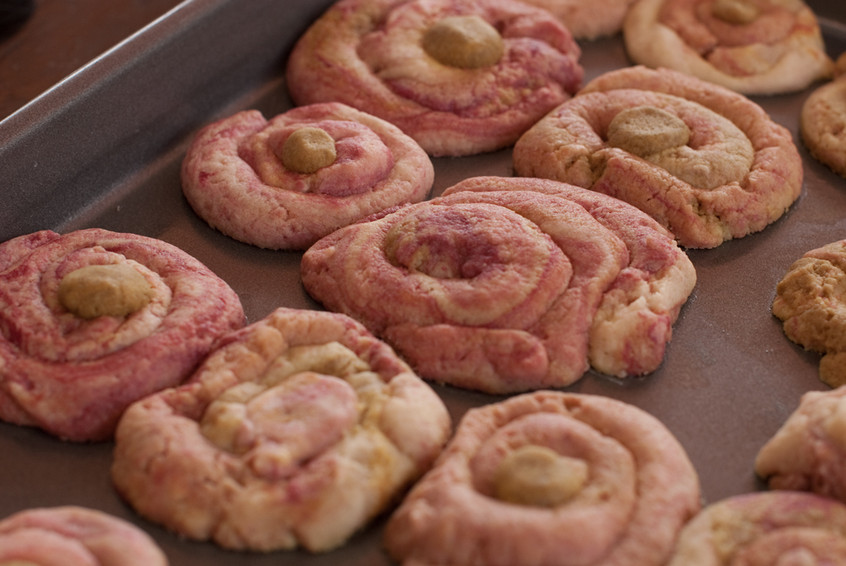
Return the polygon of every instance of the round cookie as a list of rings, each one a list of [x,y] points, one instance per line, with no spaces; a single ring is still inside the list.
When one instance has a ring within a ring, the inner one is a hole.
[[[183,160],[181,176],[183,192],[193,209],[211,226],[240,241],[269,249],[302,249],[334,230],[385,208],[426,198],[434,180],[434,168],[427,154],[411,139],[390,123],[339,103],[326,103],[291,109],[268,120],[257,110],[244,111],[206,126],[197,133]]]
[[[810,491],[846,502],[846,474],[843,470],[842,463],[846,455],[846,388],[840,387],[834,390],[806,392],[801,398],[799,405],[782,426],[760,450],[755,458],[755,471],[773,489]]]
[[[630,6],[635,0],[603,0],[599,2],[586,2],[582,0],[521,0],[527,3],[545,9],[560,19],[576,39],[585,40],[592,40],[616,34],[621,31],[625,16]]]
[[[673,69],[748,95],[770,95],[802,90],[816,80],[832,76],[833,64],[826,52],[818,21],[812,10],[801,0],[785,0],[774,2],[767,0],[640,0],[633,5],[626,15],[623,26],[623,36],[628,54],[635,63],[655,68]]]
[[[819,372],[821,380],[833,387],[846,384],[846,240],[840,240],[809,251],[791,265],[787,272],[777,285],[772,307],[773,314],[783,322],[783,330],[789,339],[809,350],[822,353]]]
[[[342,0],[332,5],[300,38],[289,57],[286,74],[288,88],[294,101],[299,105],[336,100],[392,122],[413,138],[431,155],[468,155],[499,149],[514,143],[521,133],[551,109],[570,97],[581,85],[583,70],[577,61],[582,53],[569,32],[553,15],[537,7],[510,0]]]
[[[705,508],[684,527],[668,566],[775,565],[843,564],[846,559],[846,507],[840,502],[812,494],[799,492],[775,491],[737,495],[714,503]]]
[[[682,446],[658,420],[634,406],[605,397],[546,391],[521,395],[468,411],[435,466],[415,485],[387,523],[382,542],[393,558],[401,563],[435,565],[474,564],[479,566],[517,564],[524,566],[566,564],[617,566],[657,566],[665,564],[681,527],[700,509],[699,479]]]
[[[337,547],[396,501],[397,494],[430,467],[450,434],[450,418],[442,401],[391,349],[350,318],[331,313],[283,308],[233,334],[204,362],[188,383],[138,401],[125,412],[116,432],[112,479],[117,490],[141,515],[190,540],[212,540],[225,549],[263,551],[301,547],[316,553]]]
[[[677,315],[696,283],[695,269],[667,231],[636,208],[604,195],[549,180],[476,176],[449,188],[439,198],[406,207],[340,230],[324,238],[306,251],[301,262],[302,281],[308,293],[328,309],[351,315],[389,343],[425,378],[490,393],[506,393],[569,385],[579,379],[589,367],[616,377],[647,374],[660,366]]]
[[[667,227],[684,247],[713,248],[730,239],[739,238],[761,230],[782,216],[801,194],[803,175],[801,158],[789,131],[772,120],[760,106],[738,93],[669,69],[654,70],[639,66],[607,72],[590,82],[578,95],[548,114],[518,140],[513,151],[514,168],[519,175],[554,179],[598,191],[633,204]]]
[[[17,566],[60,564],[66,566],[90,566],[94,564],[104,566],[168,566],[168,560],[152,538],[139,528],[126,521],[97,510],[74,506],[35,508],[18,512],[0,521],[0,564]]]
[[[817,88],[808,97],[803,104],[800,116],[800,134],[805,145],[814,157],[840,175],[846,177],[846,75],[842,75],[833,81]]]
[[[0,418],[11,423],[38,427],[65,440],[94,441],[109,439],[124,408],[137,399],[184,380],[221,336],[244,325],[244,313],[236,292],[200,262],[177,247],[157,239],[93,228],[60,235],[47,229],[0,243]]]

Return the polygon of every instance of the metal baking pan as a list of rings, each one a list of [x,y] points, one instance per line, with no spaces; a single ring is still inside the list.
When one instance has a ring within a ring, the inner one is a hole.
[[[173,243],[204,262],[238,292],[250,321],[258,320],[277,307],[317,308],[299,282],[299,253],[262,250],[222,236],[195,215],[180,193],[179,165],[191,136],[200,126],[245,108],[257,108],[270,117],[291,107],[283,79],[285,61],[295,40],[332,0],[189,0],[87,65],[0,123],[0,241],[45,228],[62,232],[93,226],[155,237]],[[774,119],[791,130],[805,162],[803,194],[786,215],[760,233],[707,250],[689,252],[699,274],[696,288],[680,314],[663,366],[647,377],[620,382],[590,372],[567,391],[610,396],[637,405],[660,418],[684,445],[700,476],[707,502],[765,488],[752,471],[754,456],[797,405],[802,392],[827,388],[817,379],[819,357],[788,341],[770,310],[776,284],[792,262],[807,250],[846,237],[846,181],[812,158],[798,139],[798,115],[810,89],[795,94],[755,98]],[[109,479],[112,444],[67,444],[36,430],[0,423],[0,517],[32,507],[72,504],[100,509],[140,525],[156,539],[174,565],[307,564],[391,564],[380,545],[382,518],[334,552],[314,556],[302,551],[279,551],[266,555],[223,551],[211,543],[187,542],[142,519],[118,498]],[[512,176],[510,149],[474,157],[436,159],[435,194],[465,177],[483,174]],[[620,36],[582,43],[586,80],[629,63]],[[831,56],[846,52],[846,5],[840,0],[808,0],[820,18]],[[492,396],[437,386],[456,422],[467,408],[499,400]]]

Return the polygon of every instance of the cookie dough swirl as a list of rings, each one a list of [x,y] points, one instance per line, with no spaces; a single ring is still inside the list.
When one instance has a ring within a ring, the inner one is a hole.
[[[384,546],[399,563],[434,566],[472,563],[481,566],[559,564],[563,565],[656,566],[665,564],[681,527],[700,507],[699,478],[680,444],[660,422],[638,408],[609,398],[547,391],[517,396],[467,412],[437,463],[412,490],[390,518],[384,534]]]
[[[196,259],[168,243],[151,238],[96,229],[85,229],[61,235],[45,230],[0,243],[0,419],[17,424],[35,426],[67,440],[88,441],[108,439],[123,409],[138,398],[182,381],[222,335],[243,325],[245,319],[239,298],[230,287]]]
[[[97,510],[73,506],[34,508],[18,512],[0,521],[0,564],[15,566],[59,564],[69,566],[168,566],[168,560],[152,538],[133,524]]]
[[[566,28],[547,11],[512,0],[341,0],[328,9],[300,38],[287,62],[287,86],[296,104],[301,104],[338,100],[396,124],[432,155],[467,155],[498,149],[514,143],[521,133],[547,112],[571,96],[580,86],[584,71],[578,63],[581,51]]]
[[[676,549],[667,566],[764,566],[796,564],[840,564],[846,560],[846,507],[841,502],[808,493],[783,491],[740,494],[714,503],[704,509],[686,525],[680,534]]]
[[[784,93],[803,89],[815,81],[832,75],[833,63],[827,55],[818,22],[812,10],[801,0],[643,0],[632,5],[623,23],[623,35],[627,51],[634,62],[654,68],[670,68],[748,95],[762,95]]]
[[[156,394],[131,405],[118,425],[112,476],[116,489],[140,514],[191,540],[211,540],[226,549],[264,551],[302,547],[315,553],[336,548],[395,501],[396,495],[426,470],[440,452],[450,432],[450,418],[442,401],[391,349],[350,318],[337,314],[283,308],[233,334],[207,359],[186,385]]]
[[[806,392],[801,398],[799,405],[775,434],[758,452],[755,462],[755,472],[774,489],[812,491],[824,496],[846,502],[846,478],[842,472],[842,464],[846,456],[846,400],[846,390],[842,387],[834,390]]]
[[[237,240],[269,249],[302,249],[333,230],[388,207],[423,200],[429,194],[434,178],[434,168],[427,154],[411,139],[390,123],[339,103],[326,103],[291,109],[268,120],[257,110],[243,111],[207,126],[198,132],[187,152],[182,165],[182,185],[185,196],[195,211],[214,228]]]
[[[789,131],[771,120],[762,108],[742,95],[673,71],[634,67],[610,72],[593,80],[573,99],[561,105],[523,135],[514,147],[514,166],[518,174],[559,180],[617,197],[640,208],[669,229],[683,246],[691,248],[713,248],[728,240],[760,231],[783,215],[801,193],[803,172],[800,156]]]
[[[450,188],[442,196],[342,229],[317,242],[304,254],[300,270],[306,290],[327,308],[349,314],[389,342],[424,377],[471,389],[499,393],[568,385],[579,379],[591,364],[599,371],[621,377],[652,372],[660,364],[677,314],[696,283],[693,265],[662,227],[633,207],[603,195],[548,180],[489,177],[472,178]]]

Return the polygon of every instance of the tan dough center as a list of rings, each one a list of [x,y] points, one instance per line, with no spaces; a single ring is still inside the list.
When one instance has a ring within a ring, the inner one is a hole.
[[[756,20],[759,14],[759,10],[755,4],[748,0],[714,0],[712,7],[712,12],[713,16],[730,24],[743,25],[749,24]]]
[[[287,169],[304,174],[310,174],[335,162],[337,155],[334,139],[324,130],[314,127],[302,127],[291,133],[283,144],[280,158]]]
[[[686,124],[680,118],[669,112],[653,106],[638,106],[623,110],[616,115],[609,124],[607,135],[608,143],[612,146],[620,148],[641,157],[645,157],[669,149],[687,144],[690,138],[690,131]]]
[[[145,307],[153,297],[153,288],[138,270],[127,264],[110,264],[108,265],[91,265],[72,271],[62,278],[58,290],[59,301],[67,310],[84,319],[91,319],[103,316],[125,317]]]
[[[580,459],[563,456],[548,448],[535,445],[525,445],[508,454],[500,463],[494,476],[494,494],[497,499],[516,504],[544,507],[554,507],[566,502],[579,493],[586,483],[589,471],[587,463]]]
[[[500,60],[504,52],[504,44],[500,33],[490,24],[479,16],[454,16],[443,18],[431,26],[423,36],[423,48],[429,55],[442,64],[465,69],[475,69],[492,66]]]

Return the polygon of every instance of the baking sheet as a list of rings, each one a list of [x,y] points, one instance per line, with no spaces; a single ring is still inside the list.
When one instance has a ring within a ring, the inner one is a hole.
[[[219,235],[195,215],[181,195],[178,167],[191,136],[201,125],[245,108],[259,108],[269,117],[291,107],[282,76],[285,59],[297,36],[332,2],[328,0],[228,0],[189,0],[85,67],[0,124],[0,241],[46,227],[61,232],[92,226],[147,235],[173,243],[203,261],[238,292],[250,321],[258,320],[277,307],[317,308],[299,282],[299,253],[262,250]],[[681,441],[699,473],[706,501],[764,488],[753,473],[754,456],[795,408],[802,392],[827,388],[817,379],[819,357],[789,342],[769,310],[776,284],[793,261],[807,250],[846,237],[846,181],[810,157],[798,139],[798,112],[810,89],[796,94],[755,98],[777,121],[790,129],[804,159],[805,179],[801,197],[785,216],[762,232],[709,250],[689,251],[698,273],[697,287],[680,314],[663,366],[645,378],[621,381],[589,373],[567,391],[610,396],[636,405],[657,416]],[[226,552],[209,543],[184,541],[139,517],[115,495],[109,479],[112,443],[81,445],[62,442],[35,430],[0,423],[0,517],[31,507],[73,504],[101,509],[141,526],[155,538],[174,565],[312,564],[390,565],[379,544],[383,518],[334,552],[315,556],[299,551],[262,554]],[[510,149],[474,157],[437,159],[434,195],[463,178],[476,175],[512,175]],[[586,81],[612,68],[629,65],[620,36],[582,43]],[[846,5],[839,0],[808,1],[820,17],[831,56],[846,52]],[[502,398],[436,385],[456,422],[468,408]]]

